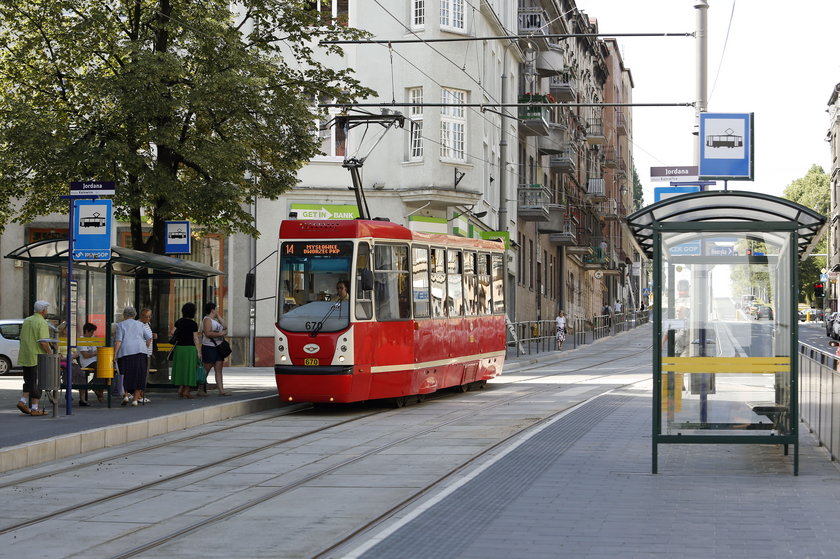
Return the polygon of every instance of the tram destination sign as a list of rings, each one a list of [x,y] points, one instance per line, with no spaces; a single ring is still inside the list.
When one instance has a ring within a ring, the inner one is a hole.
[[[87,195],[96,196],[115,195],[115,183],[112,181],[83,181],[79,182],[70,182],[70,195]]]
[[[292,256],[348,256],[352,255],[353,247],[352,243],[344,242],[325,241],[321,242],[313,241],[297,241],[293,242],[283,242],[282,254]]]

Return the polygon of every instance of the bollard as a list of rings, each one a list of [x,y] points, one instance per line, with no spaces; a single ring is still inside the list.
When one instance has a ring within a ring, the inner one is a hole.
[[[97,347],[97,353],[96,372],[95,374],[96,378],[114,379],[114,368],[113,364],[114,360],[114,351],[113,347]]]

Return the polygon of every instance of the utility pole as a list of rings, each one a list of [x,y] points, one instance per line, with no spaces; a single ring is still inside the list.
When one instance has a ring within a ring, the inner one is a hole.
[[[709,6],[707,0],[698,0],[695,5],[696,13],[696,44],[697,84],[695,113],[696,117],[695,124],[695,136],[694,165],[699,165],[700,141],[701,141],[699,128],[700,114],[707,111],[708,79],[708,42],[707,38],[708,12]]]

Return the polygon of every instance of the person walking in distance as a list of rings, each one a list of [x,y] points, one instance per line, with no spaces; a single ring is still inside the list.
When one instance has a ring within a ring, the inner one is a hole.
[[[215,303],[210,302],[205,304],[204,309],[205,316],[202,321],[202,361],[209,378],[209,373],[211,369],[215,369],[215,381],[219,392],[219,396],[226,396],[230,394],[225,392],[223,384],[223,372],[224,360],[218,353],[218,344],[222,341],[227,333],[226,324],[217,309]]]
[[[560,310],[555,320],[556,324],[556,333],[557,349],[562,351],[563,344],[566,338],[566,328],[567,320],[563,310]]]
[[[21,398],[16,407],[24,414],[34,416],[46,416],[46,411],[38,407],[41,394],[37,379],[37,363],[39,354],[53,354],[52,348],[47,340],[50,339],[50,329],[46,319],[50,303],[40,300],[34,303],[34,311],[32,315],[24,320],[21,329],[18,363],[23,369],[23,386]]]

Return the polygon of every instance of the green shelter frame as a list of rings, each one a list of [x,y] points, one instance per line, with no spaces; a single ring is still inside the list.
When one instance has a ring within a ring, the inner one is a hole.
[[[79,298],[85,300],[84,308],[79,310],[78,320],[90,320],[95,315],[104,329],[105,346],[112,346],[112,324],[121,314],[124,303],[129,303],[138,308],[146,303],[141,296],[139,280],[159,281],[182,280],[198,280],[202,287],[193,289],[194,299],[199,312],[208,299],[208,283],[211,278],[224,275],[222,271],[202,263],[140,251],[120,246],[111,246],[112,258],[107,262],[73,262],[74,279],[82,281],[85,287],[79,291]],[[46,292],[55,295],[44,297],[55,305],[56,316],[66,316],[66,303],[65,299],[68,258],[68,239],[50,239],[35,242],[22,246],[10,252],[5,258],[26,262],[28,266],[28,300],[24,310],[30,310],[33,302]],[[160,332],[169,332],[170,321],[181,316],[178,308],[167,309],[167,316],[153,316],[153,330]],[[124,300],[117,301],[115,296],[118,280],[124,280],[126,285],[120,285]],[[82,324],[75,324],[76,329],[80,332]],[[165,360],[157,359],[160,364]]]
[[[658,444],[775,444],[794,447],[793,472],[798,476],[798,380],[797,349],[798,259],[806,258],[824,233],[826,218],[813,210],[790,201],[765,194],[739,191],[717,191],[683,194],[643,208],[625,219],[639,246],[653,262],[653,345],[652,473],[658,473]]]

